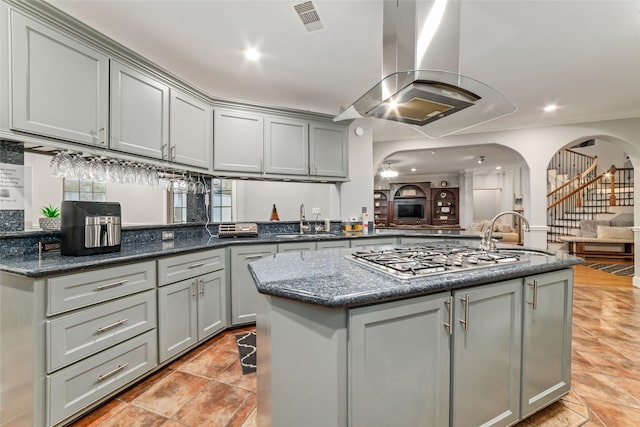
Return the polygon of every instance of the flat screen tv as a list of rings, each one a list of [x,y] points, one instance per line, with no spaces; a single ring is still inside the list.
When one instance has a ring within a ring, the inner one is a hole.
[[[396,214],[397,218],[424,218],[424,208],[423,204],[396,204]]]

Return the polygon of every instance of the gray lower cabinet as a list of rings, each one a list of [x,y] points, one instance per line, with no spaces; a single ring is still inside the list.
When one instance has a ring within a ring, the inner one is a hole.
[[[227,326],[227,286],[225,249],[211,250],[158,259],[158,315],[159,361],[163,362],[191,347]]]
[[[158,289],[159,362],[162,362],[178,354],[226,327],[226,281],[224,269],[162,287]]]
[[[11,128],[40,135],[91,145],[108,146],[106,141],[109,109],[109,58],[74,39],[26,17],[15,10],[10,10],[11,46],[11,55],[10,59],[12,104],[11,109]]]
[[[395,245],[397,242],[395,237],[385,237],[383,238],[366,238],[354,240],[351,240],[351,248],[367,247],[374,246]]]
[[[305,241],[303,242],[294,242],[280,243],[277,245],[277,249],[278,253],[294,252],[307,251],[316,251],[316,241]]]
[[[485,426],[507,426],[515,423],[520,417],[521,352],[522,278],[490,285],[475,287],[453,292],[454,318],[454,334],[452,365],[452,427]]]
[[[48,398],[47,405],[48,425],[53,425],[82,410],[92,403],[132,382],[155,367],[157,363],[157,338],[155,329],[142,334],[108,349],[48,376],[46,380],[46,386]]]
[[[167,159],[167,153],[169,141],[169,87],[163,83],[141,72],[116,61],[111,60],[110,91],[111,121],[110,148],[129,153],[159,159]]]
[[[255,174],[261,174],[263,169],[263,159],[264,121],[261,115],[232,110],[216,109],[214,113],[214,132],[213,153],[214,171],[243,172]]]
[[[251,323],[256,321],[256,314],[258,293],[251,275],[248,269],[248,264],[266,256],[272,255],[278,252],[278,246],[275,244],[259,245],[235,246],[230,248],[231,266],[231,321],[232,325],[237,325],[247,323]]]
[[[172,88],[170,92],[170,121],[169,140],[170,146],[168,154],[169,159],[173,162],[194,166],[205,169],[211,169],[212,163],[213,121],[212,107],[204,102],[184,93]]]
[[[343,249],[350,248],[350,244],[349,240],[321,240],[316,243],[316,250],[333,249]]]
[[[309,174],[309,153],[308,130],[308,121],[284,118],[266,117],[265,122],[264,157],[264,173],[269,174],[296,175],[304,176]]]
[[[572,312],[573,276],[565,271],[559,271],[525,278],[525,302],[523,312],[523,327],[522,390],[521,417],[526,417],[567,393],[570,389],[571,363]]]
[[[384,427],[389,426],[449,426],[449,404],[450,336],[444,324],[449,320],[449,292],[436,295],[353,309],[349,311],[349,388],[350,426]]]

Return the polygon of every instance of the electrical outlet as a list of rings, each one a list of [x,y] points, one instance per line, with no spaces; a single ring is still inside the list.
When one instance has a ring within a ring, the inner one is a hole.
[[[174,238],[174,232],[172,231],[162,231],[162,240],[164,241],[169,240],[173,240]]]
[[[314,207],[312,209],[312,215],[321,215],[321,211],[320,208]]]
[[[39,251],[40,255],[41,253],[55,250],[60,250],[61,246],[61,242],[58,240],[54,240],[50,241],[39,241]]]

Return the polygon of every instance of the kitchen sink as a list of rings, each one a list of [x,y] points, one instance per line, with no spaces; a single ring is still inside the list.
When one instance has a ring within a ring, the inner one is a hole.
[[[292,239],[316,239],[329,238],[336,237],[336,235],[328,233],[320,233],[314,234],[308,233],[310,234],[289,233],[291,234],[277,234],[273,236],[277,238]]]

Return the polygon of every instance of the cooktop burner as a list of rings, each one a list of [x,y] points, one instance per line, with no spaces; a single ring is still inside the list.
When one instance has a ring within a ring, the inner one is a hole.
[[[459,271],[476,268],[484,268],[504,264],[522,262],[518,255],[496,252],[487,252],[466,246],[446,243],[434,243],[408,247],[395,247],[390,249],[357,251],[351,254],[349,258],[360,263],[400,278],[411,278],[446,272]]]

